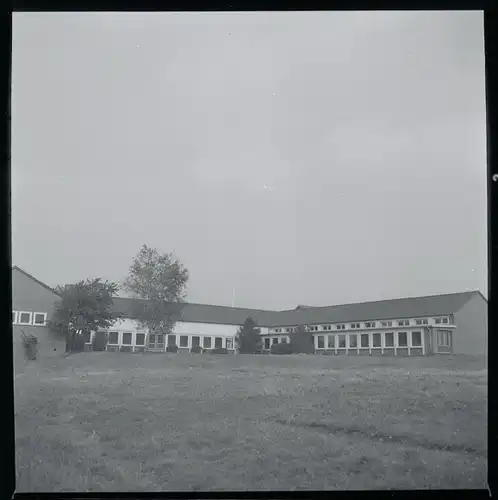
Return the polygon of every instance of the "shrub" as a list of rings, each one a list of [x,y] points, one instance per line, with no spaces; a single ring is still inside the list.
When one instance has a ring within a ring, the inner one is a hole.
[[[193,347],[192,347],[190,352],[193,353],[203,353],[203,348],[200,346],[195,346]]]
[[[212,355],[213,354],[228,354],[229,351],[225,348],[215,348],[210,351]]]
[[[94,336],[92,342],[92,347],[93,351],[105,351],[106,349],[107,344],[108,340],[108,335],[106,331],[102,330],[101,331],[97,331]]]
[[[291,344],[287,343],[276,343],[271,346],[271,354],[283,354],[281,355],[288,354],[293,354],[293,350]]]
[[[178,346],[176,345],[168,345],[166,348],[166,352],[171,353],[177,353],[178,351]]]
[[[84,335],[80,334],[76,334],[78,335],[75,335],[73,343],[72,350],[76,352],[80,352],[84,351],[85,345],[85,339]]]
[[[25,355],[27,359],[31,360],[35,360],[37,355],[37,350],[38,338],[31,334],[26,335],[24,332],[21,332],[21,336],[23,345],[25,350]]]

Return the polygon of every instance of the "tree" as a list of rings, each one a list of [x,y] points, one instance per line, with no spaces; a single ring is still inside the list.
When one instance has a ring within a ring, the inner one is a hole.
[[[307,326],[303,325],[298,325],[290,335],[290,343],[293,353],[314,353],[314,341],[312,333],[309,330]]]
[[[159,253],[156,249],[143,245],[140,251],[134,258],[124,285],[125,290],[131,293],[134,298],[143,299],[137,302],[134,308],[133,314],[142,327],[148,329],[149,333],[169,333],[180,314],[186,294],[186,287],[189,276],[188,271],[179,260],[175,259],[171,253]]]
[[[104,281],[100,278],[81,280],[75,284],[57,286],[55,290],[61,297],[55,308],[54,315],[48,323],[49,328],[55,335],[66,337],[66,352],[73,351],[76,335],[80,333],[95,331],[108,328],[114,324],[119,315],[111,310],[113,299],[118,290],[118,285],[112,282]]]
[[[248,317],[238,331],[236,337],[237,346],[240,353],[245,354],[251,354],[260,353],[262,349],[262,340],[260,334],[261,331],[251,317]]]

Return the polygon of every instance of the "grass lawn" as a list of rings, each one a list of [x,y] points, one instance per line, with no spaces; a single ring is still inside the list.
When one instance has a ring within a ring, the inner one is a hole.
[[[32,363],[15,379],[18,492],[65,491],[139,491],[352,489],[486,488],[487,468],[487,371],[482,360],[465,357],[390,358],[317,356],[285,356],[85,353]]]

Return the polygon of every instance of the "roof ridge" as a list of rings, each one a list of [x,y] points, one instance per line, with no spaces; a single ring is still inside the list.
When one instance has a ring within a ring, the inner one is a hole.
[[[16,265],[12,266],[12,270],[17,270],[23,274],[30,279],[34,281],[41,286],[47,289],[56,295],[60,297],[59,293],[55,291],[55,289],[44,283],[29,273],[19,267],[19,266]]]

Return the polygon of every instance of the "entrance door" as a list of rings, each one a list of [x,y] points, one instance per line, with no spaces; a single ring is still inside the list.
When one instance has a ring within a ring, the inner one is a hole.
[[[149,337],[148,348],[151,350],[164,350],[164,344],[165,338],[164,334],[150,334]]]

